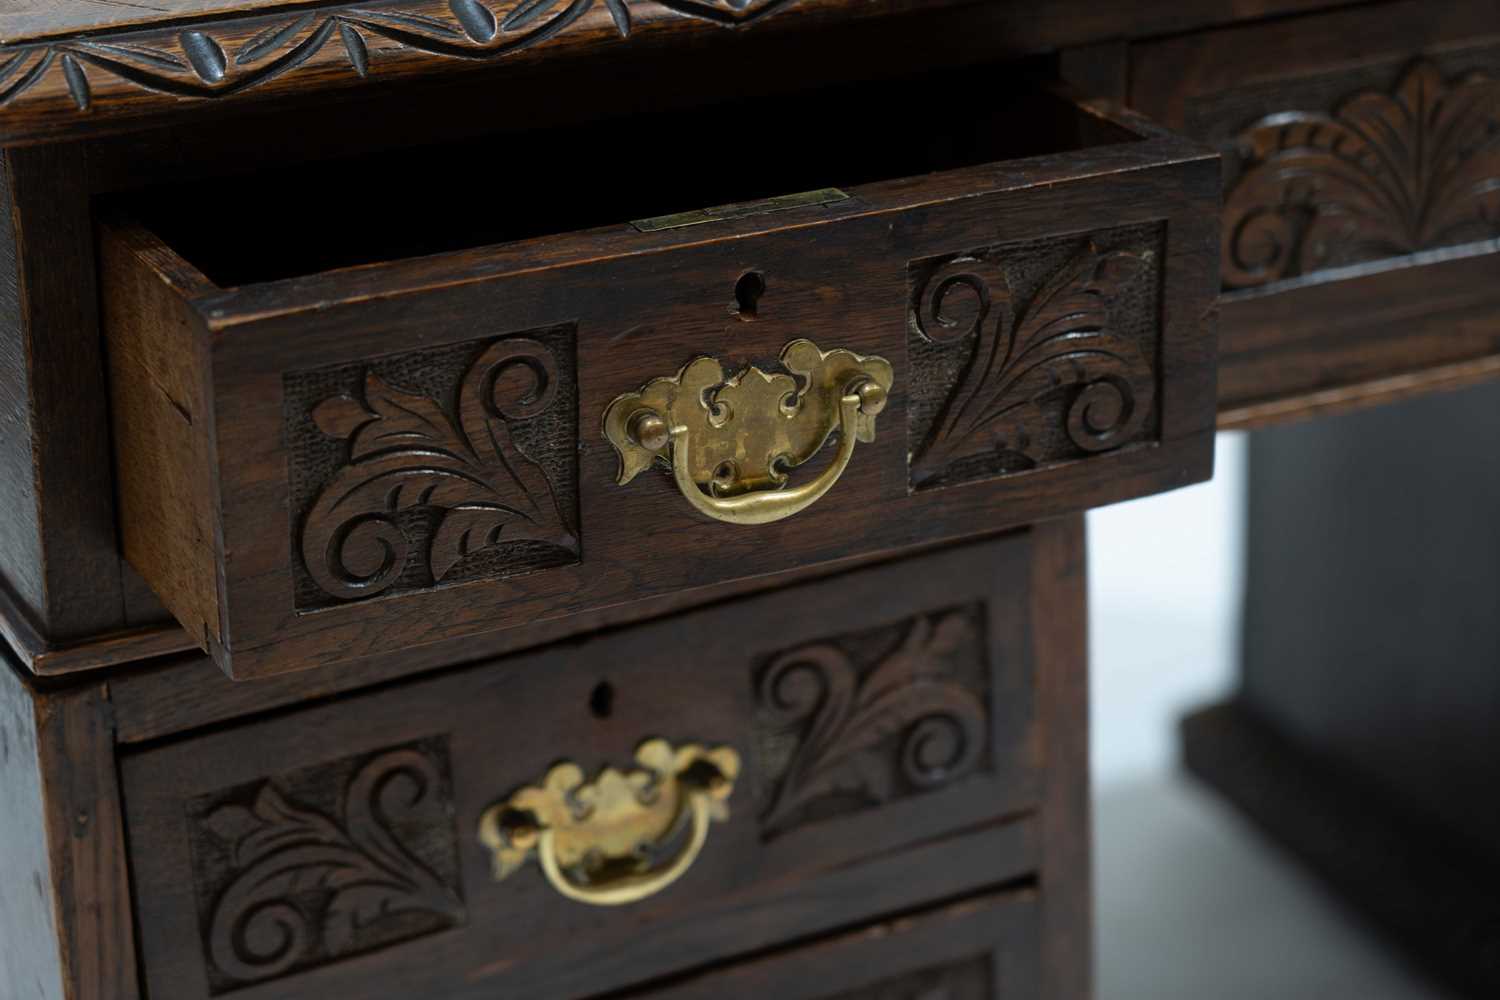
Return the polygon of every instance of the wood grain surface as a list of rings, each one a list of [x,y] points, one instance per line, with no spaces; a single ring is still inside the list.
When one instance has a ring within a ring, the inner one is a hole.
[[[113,731],[105,686],[94,682],[53,694],[37,693],[9,660],[0,671],[0,793],[6,804],[0,824],[5,864],[0,867],[0,953],[6,988],[49,1000],[133,1000],[138,996],[134,951],[134,929],[115,761]]]

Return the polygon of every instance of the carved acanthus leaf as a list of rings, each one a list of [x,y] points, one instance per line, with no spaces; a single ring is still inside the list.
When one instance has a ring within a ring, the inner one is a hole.
[[[342,818],[335,819],[293,801],[269,780],[261,787],[249,808],[234,803],[220,806],[202,819],[205,829],[231,847],[233,875],[218,897],[207,925],[209,957],[219,977],[238,984],[267,980],[306,963],[340,957],[355,946],[362,931],[398,914],[420,912],[447,926],[461,921],[464,910],[459,895],[394,836],[392,818],[432,805],[443,780],[431,756],[412,748],[383,753],[356,771],[345,794]]]
[[[796,749],[761,817],[764,830],[770,836],[787,830],[810,804],[832,796],[856,796],[880,803],[891,797],[897,777],[918,788],[939,787],[970,771],[986,743],[986,709],[982,699],[946,674],[948,663],[960,648],[975,641],[974,623],[962,612],[912,619],[897,647],[861,675],[860,667],[837,643],[817,643],[781,654],[766,667],[759,681],[759,703],[771,727],[800,731]],[[897,762],[878,758],[873,751],[894,738],[898,740]]]
[[[1093,453],[1128,443],[1141,429],[1152,406],[1155,387],[1152,366],[1136,341],[1116,334],[1110,327],[1111,308],[1129,286],[1149,272],[1147,255],[1120,251],[1104,252],[1088,247],[1055,272],[1029,302],[1015,303],[1001,263],[993,257],[965,256],[952,259],[926,277],[913,302],[913,321],[921,335],[934,343],[969,343],[972,355],[931,434],[910,465],[913,486],[938,483],[959,462],[993,453],[1018,453],[1034,465],[1041,460],[1038,444],[1048,436],[1042,403],[1061,393],[1071,393],[1065,416],[1067,436],[1076,448]]]
[[[579,543],[543,469],[513,443],[511,423],[539,416],[553,404],[558,380],[557,359],[544,344],[521,336],[493,342],[467,372],[459,389],[457,413],[451,415],[431,398],[397,389],[373,374],[366,376],[362,400],[334,396],[315,407],[312,418],[323,432],[349,438],[349,461],[322,490],[304,522],[301,547],[308,572],[324,591],[341,599],[355,599],[379,593],[394,584],[405,568],[410,545],[395,515],[418,506],[442,512],[426,555],[433,580],[441,583],[462,560],[481,550],[518,541],[540,542],[576,554]]]
[[[1333,110],[1290,110],[1267,115],[1240,134],[1235,145],[1242,169],[1226,196],[1222,228],[1224,281],[1229,288],[1254,286],[1327,268],[1500,236],[1500,81],[1477,74],[1449,80],[1430,62],[1418,61],[1408,68],[1391,92],[1365,91],[1353,95]]]

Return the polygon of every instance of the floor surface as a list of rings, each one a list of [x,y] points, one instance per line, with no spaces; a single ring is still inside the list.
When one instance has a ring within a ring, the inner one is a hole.
[[[1390,954],[1298,867],[1235,813],[1187,777],[1160,776],[1106,787],[1096,797],[1097,1000],[1449,1000]]]

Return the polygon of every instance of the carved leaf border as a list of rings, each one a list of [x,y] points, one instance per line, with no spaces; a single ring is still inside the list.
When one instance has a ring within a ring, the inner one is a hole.
[[[397,389],[373,374],[366,375],[362,400],[339,394],[316,405],[311,416],[325,435],[349,440],[349,460],[321,490],[303,522],[301,546],[305,568],[323,592],[346,601],[374,596],[394,586],[406,569],[411,543],[395,515],[420,506],[442,511],[425,556],[434,583],[439,585],[462,560],[484,549],[519,541],[541,542],[576,557],[581,549],[577,533],[543,467],[514,444],[510,422],[530,419],[548,410],[557,398],[558,359],[543,342],[514,335],[491,343],[462,376],[455,416],[430,397]],[[507,385],[507,399],[499,398],[503,376],[520,371],[528,386],[518,395]]]
[[[647,3],[685,17],[735,27],[755,22],[797,1],[771,0],[757,5],[739,0],[514,0],[501,14],[489,0],[448,0],[448,19],[414,11],[412,0],[383,4],[374,2],[294,13],[270,20],[266,28],[229,51],[222,40],[231,28],[246,21],[226,21],[181,29],[169,42],[159,29],[0,47],[0,107],[21,97],[58,64],[77,109],[87,112],[94,102],[90,73],[102,73],[146,90],[182,98],[211,99],[228,97],[256,88],[302,66],[331,45],[339,45],[353,71],[363,79],[374,69],[368,39],[374,37],[432,56],[473,61],[495,60],[560,36],[599,5],[608,11],[622,40],[631,34],[634,9]]]
[[[1500,236],[1500,80],[1477,72],[1449,79],[1431,62],[1421,58],[1408,65],[1391,90],[1360,90],[1331,111],[1291,110],[1266,115],[1240,133],[1234,147],[1244,167],[1226,193],[1223,217],[1223,266],[1225,287],[1252,287],[1335,266]]]
[[[359,930],[397,913],[423,912],[440,919],[444,926],[455,926],[465,920],[465,907],[457,891],[413,855],[391,832],[392,816],[428,805],[443,785],[438,766],[430,754],[411,748],[384,752],[361,767],[349,781],[342,817],[336,820],[287,798],[270,779],[261,786],[251,807],[223,804],[205,817],[204,826],[231,849],[235,873],[219,894],[205,928],[208,958],[219,974],[239,985],[271,979],[323,954],[331,961],[354,951]],[[314,890],[328,894],[317,924],[296,899]]]

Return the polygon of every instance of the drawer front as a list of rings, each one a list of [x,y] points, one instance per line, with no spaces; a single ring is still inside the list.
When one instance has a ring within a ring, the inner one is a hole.
[[[142,750],[121,761],[146,980],[153,998],[330,996],[381,997],[395,981],[417,996],[583,997],[1036,874],[1040,853],[1034,814],[1047,794],[1046,705],[1038,702],[1043,674],[1076,677],[1082,665],[1039,661],[1045,622],[1082,619],[1076,587],[1039,578],[1030,532],[697,612]],[[661,764],[661,740],[683,755]]]
[[[636,1000],[760,1000],[771,995],[786,1000],[991,1000],[1042,996],[1037,896],[1027,889],[979,898],[936,911],[881,924],[770,958],[703,975],[631,996]]]
[[[1425,372],[1438,381],[1454,378],[1465,362],[1476,375],[1498,370],[1491,359],[1500,352],[1500,292],[1490,277],[1500,263],[1500,8],[1485,0],[1430,3],[1413,0],[1208,31],[1133,47],[1131,103],[1143,112],[1217,147],[1224,156],[1223,285],[1220,405],[1233,424],[1295,411],[1277,402],[1302,396],[1308,406],[1330,405],[1338,396],[1387,395],[1397,390],[1390,379]]]
[[[102,253],[126,554],[190,630],[236,678],[448,641],[730,581],[1003,528],[1185,484],[1211,472],[1215,160],[1132,119],[1120,126],[1052,97],[1046,111],[1075,116],[1050,130],[1105,135],[1098,147],[826,192],[797,208],[778,203],[720,213],[707,225],[674,219],[217,292],[146,230],[107,228]]]

